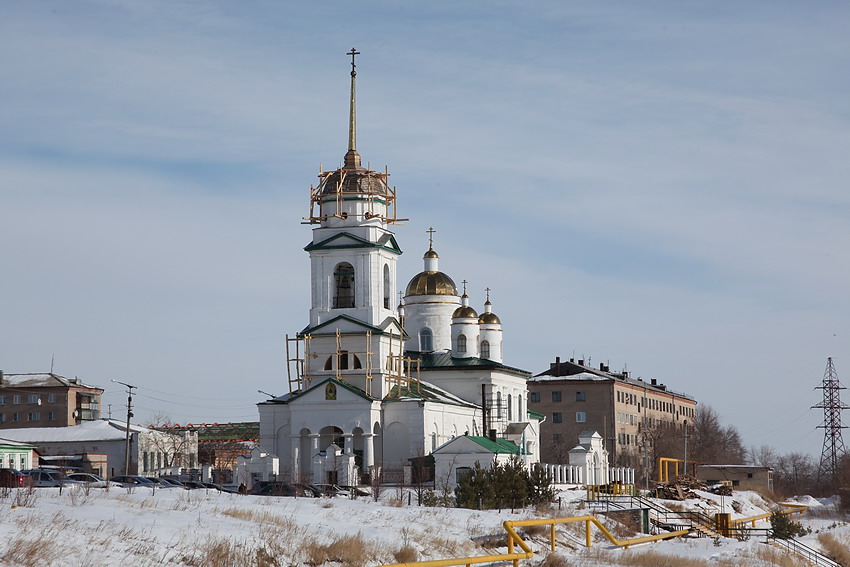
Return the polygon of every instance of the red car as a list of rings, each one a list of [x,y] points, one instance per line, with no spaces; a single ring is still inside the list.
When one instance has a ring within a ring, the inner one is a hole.
[[[6,487],[13,488],[28,486],[28,477],[16,469],[8,468],[0,468],[0,487]]]

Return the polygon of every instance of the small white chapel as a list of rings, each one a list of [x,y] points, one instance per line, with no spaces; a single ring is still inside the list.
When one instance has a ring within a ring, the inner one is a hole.
[[[388,173],[366,170],[356,147],[356,51],[352,49],[348,148],[340,168],[319,174],[318,184],[310,189],[310,212],[303,223],[313,225],[311,241],[305,248],[311,260],[311,303],[307,327],[287,339],[289,393],[259,403],[260,445],[256,456],[273,457],[278,480],[347,485],[367,484],[378,478],[386,482],[410,482],[411,476],[433,467],[443,448],[464,437],[451,453],[453,460],[469,440],[480,458],[494,460],[500,452],[515,455],[529,465],[539,461],[539,426],[544,416],[528,410],[527,372],[503,364],[503,328],[488,295],[480,313],[471,306],[464,286],[460,291],[451,276],[440,271],[431,231],[421,270],[402,290],[397,285],[398,259],[402,251],[390,227],[403,221],[396,214],[396,189],[388,184]]]

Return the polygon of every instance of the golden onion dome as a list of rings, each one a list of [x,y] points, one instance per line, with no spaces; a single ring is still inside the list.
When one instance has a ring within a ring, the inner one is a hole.
[[[429,249],[422,258],[426,259],[439,258],[438,254],[433,249]]]
[[[476,312],[472,307],[466,306],[461,306],[455,310],[452,316],[454,318],[477,318],[478,316]]]
[[[423,271],[412,278],[409,283],[406,289],[406,296],[439,295],[457,296],[458,295],[456,286],[452,279],[443,272],[435,271]]]
[[[499,318],[496,314],[491,312],[487,312],[482,314],[479,318],[479,324],[502,324]]]

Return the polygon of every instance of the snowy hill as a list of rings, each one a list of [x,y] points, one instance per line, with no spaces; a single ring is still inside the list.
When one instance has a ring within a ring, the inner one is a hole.
[[[421,560],[505,553],[504,520],[581,515],[588,512],[574,496],[562,493],[561,506],[533,511],[481,511],[427,507],[407,506],[407,493],[388,489],[379,503],[370,499],[288,498],[240,495],[208,491],[112,489],[108,491],[46,488],[27,492],[5,491],[0,499],[0,565],[20,566],[97,567],[121,564],[134,567],[151,565],[166,566],[258,566],[340,564],[352,567]],[[592,548],[585,549],[577,531],[581,524],[571,524],[572,528],[559,527],[557,554],[549,557],[545,530],[530,531],[526,538],[537,555],[520,565],[586,565],[601,566],[631,564],[664,565],[658,555],[671,556],[666,562],[672,565],[774,565],[782,554],[754,538],[744,542],[732,539],[688,538],[637,546],[628,550],[614,549],[597,535]],[[768,512],[770,504],[755,493],[743,492],[724,498],[700,492],[700,498],[680,503],[706,510],[726,507],[738,517]],[[850,541],[850,525],[817,513],[804,516],[801,521],[814,531],[803,540],[816,547],[818,532],[832,532],[839,540]],[[823,512],[830,507],[809,498],[801,501]],[[625,529],[606,520],[613,531]]]

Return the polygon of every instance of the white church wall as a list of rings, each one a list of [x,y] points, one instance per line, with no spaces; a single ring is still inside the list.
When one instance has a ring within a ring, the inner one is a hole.
[[[451,350],[452,346],[451,330],[446,322],[451,320],[451,316],[455,309],[460,306],[460,300],[457,296],[439,295],[424,295],[420,296],[406,296],[404,305],[405,315],[405,329],[410,337],[405,343],[405,350],[420,351],[419,334],[424,327],[430,329],[432,333],[432,351],[446,351]]]

